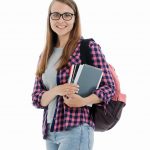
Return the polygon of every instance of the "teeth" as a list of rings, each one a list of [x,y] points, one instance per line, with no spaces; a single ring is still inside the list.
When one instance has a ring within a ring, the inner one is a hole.
[[[61,28],[65,28],[65,26],[57,26],[57,27],[63,29]]]

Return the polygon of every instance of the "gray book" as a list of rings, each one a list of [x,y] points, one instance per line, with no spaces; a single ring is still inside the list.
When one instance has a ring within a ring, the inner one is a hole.
[[[75,83],[77,83],[80,87],[79,86],[79,90],[78,94],[83,97],[89,96],[92,92],[94,90],[98,88],[99,87],[102,76],[102,70],[100,68],[96,68],[96,67],[85,64],[81,65],[80,65],[77,72],[74,82]]]

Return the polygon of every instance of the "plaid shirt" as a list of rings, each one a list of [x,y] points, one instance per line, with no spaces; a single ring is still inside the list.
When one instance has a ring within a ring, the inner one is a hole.
[[[79,125],[83,123],[87,123],[92,127],[94,128],[94,124],[92,120],[92,118],[90,114],[90,108],[87,106],[82,107],[78,108],[71,108],[64,104],[62,96],[57,96],[57,99],[55,112],[51,128],[51,132],[54,132],[66,130],[70,127],[78,126]],[[106,103],[108,103],[111,99],[115,92],[114,87],[114,82],[112,78],[112,76],[109,70],[109,67],[101,50],[100,46],[93,41],[91,40],[89,44],[89,45],[94,66],[102,69],[103,73],[103,75],[101,83],[99,88],[92,92],[95,94]],[[36,77],[33,91],[32,95],[32,99],[33,105],[37,107],[38,108],[42,108],[44,109],[43,122],[43,138],[45,139],[47,136],[47,115],[48,107],[42,107],[40,103],[42,95],[47,90],[42,81],[42,77],[38,78]],[[80,47],[81,39],[78,43],[76,48],[73,53],[70,57],[67,65],[60,70],[57,74],[57,85],[67,83],[69,76],[69,71],[72,64],[81,64],[80,53]]]

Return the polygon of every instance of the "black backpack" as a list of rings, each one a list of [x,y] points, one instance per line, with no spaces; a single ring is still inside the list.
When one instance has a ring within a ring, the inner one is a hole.
[[[112,73],[113,77],[114,80],[117,85],[116,86],[116,90],[115,88],[116,94],[111,101],[107,104],[98,105],[94,104],[93,105],[90,109],[90,112],[92,116],[93,120],[95,124],[95,131],[106,131],[110,129],[115,126],[117,122],[118,122],[120,118],[122,113],[122,109],[123,109],[126,103],[126,95],[121,93],[120,88],[119,79],[118,79],[114,69],[113,70],[111,65],[109,65],[111,73]],[[80,53],[82,64],[94,65],[92,63],[90,51],[89,44],[90,41],[94,39],[82,39],[80,47]]]

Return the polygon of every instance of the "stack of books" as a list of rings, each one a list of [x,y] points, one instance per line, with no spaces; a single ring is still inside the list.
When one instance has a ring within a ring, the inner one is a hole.
[[[92,91],[98,88],[100,84],[102,77],[102,70],[100,68],[96,68],[96,67],[85,64],[79,65],[72,65],[70,71],[69,76],[68,83],[74,83],[79,85],[79,90],[78,94],[83,97],[86,97],[90,95],[91,93],[92,95]]]

